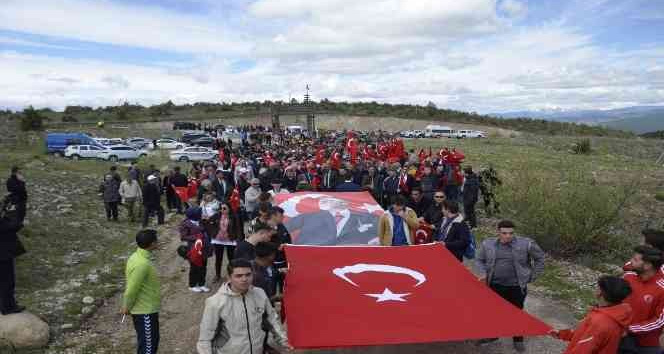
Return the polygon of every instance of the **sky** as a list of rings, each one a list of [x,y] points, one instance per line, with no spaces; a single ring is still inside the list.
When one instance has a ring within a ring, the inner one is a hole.
[[[547,109],[609,109],[631,106],[664,104],[664,0],[136,0],[0,0],[0,108],[21,109],[29,105],[62,109],[68,105],[107,106],[126,102],[150,105],[171,100],[176,103],[287,100],[289,96],[301,99],[308,83],[314,100],[369,101],[426,105],[430,101],[441,107],[481,113]]]

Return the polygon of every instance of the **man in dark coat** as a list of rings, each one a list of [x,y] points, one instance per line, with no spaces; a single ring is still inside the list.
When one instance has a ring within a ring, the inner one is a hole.
[[[0,211],[0,312],[5,315],[22,312],[25,308],[17,304],[15,298],[15,258],[26,252],[18,237],[17,233],[23,226],[20,216],[15,204],[14,205],[8,196],[2,203]]]
[[[443,218],[442,205],[445,200],[445,196],[442,190],[437,190],[433,196],[433,202],[424,214],[424,221],[431,225],[438,226]]]
[[[353,182],[353,175],[347,172],[347,170],[341,169],[339,175],[343,182],[339,184],[335,187],[335,192],[358,192],[362,191],[361,186]]]
[[[461,262],[463,261],[463,255],[470,244],[470,230],[468,226],[465,222],[462,215],[459,214],[459,207],[457,203],[446,199],[443,203],[443,213],[445,217],[437,231],[434,237],[434,240],[440,242]]]
[[[10,194],[9,195],[10,201],[15,205],[16,213],[19,223],[22,224],[25,218],[27,207],[27,202],[28,196],[26,187],[25,182],[23,177],[20,173],[20,169],[15,165],[11,170],[11,174],[6,183],[7,190]]]
[[[179,166],[174,166],[174,174],[170,178],[169,183],[176,187],[188,187],[188,182],[187,177],[182,173]],[[176,196],[174,200],[178,215],[183,213],[183,204],[179,197]],[[168,188],[172,190],[172,186],[165,186]]]
[[[333,191],[337,185],[338,171],[335,169],[331,168],[330,164],[326,162],[323,164],[322,173],[321,190],[326,191]]]
[[[421,189],[418,187],[416,187],[411,190],[410,197],[408,201],[407,206],[415,211],[418,217],[423,217],[425,213],[431,205],[431,201],[424,196]]]
[[[158,184],[159,180],[156,176],[150,175],[147,180],[142,192],[143,196],[144,211],[143,216],[143,222],[142,224],[144,228],[147,227],[150,216],[153,212],[157,214],[157,220],[159,225],[164,224],[164,210],[160,203],[160,199],[161,195]]]
[[[478,201],[479,196],[480,183],[479,178],[473,171],[471,166],[465,168],[465,181],[463,187],[463,197],[464,211],[465,217],[468,222],[470,227],[473,228],[477,227],[477,220],[475,210],[475,206]]]
[[[217,169],[216,173],[216,177],[212,184],[214,189],[216,193],[216,198],[221,202],[228,202],[229,198],[232,193],[233,187],[226,179],[223,170]]]

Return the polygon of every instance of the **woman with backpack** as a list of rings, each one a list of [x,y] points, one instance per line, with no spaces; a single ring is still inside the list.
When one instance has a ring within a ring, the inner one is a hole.
[[[229,262],[233,259],[236,243],[237,240],[241,238],[241,225],[238,214],[233,213],[228,203],[220,203],[217,231],[211,242],[214,249],[215,261],[215,276],[214,281],[218,283],[221,279],[221,266],[223,262],[224,251],[227,251]]]
[[[189,287],[191,291],[197,293],[211,291],[205,285],[207,264],[207,260],[211,255],[211,247],[210,240],[201,224],[202,210],[200,207],[191,207],[185,211],[186,219],[179,225],[179,231],[181,240],[187,242],[188,246],[188,251],[187,255],[190,263],[189,282]]]

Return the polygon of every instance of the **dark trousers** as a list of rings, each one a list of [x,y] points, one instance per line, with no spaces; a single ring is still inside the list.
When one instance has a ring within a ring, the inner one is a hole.
[[[17,306],[15,298],[15,259],[10,259],[8,260],[0,260],[0,311],[5,312],[13,309]]]
[[[477,221],[475,209],[475,203],[471,203],[467,204],[464,203],[464,212],[466,220],[467,220],[470,227],[473,228],[477,227]]]
[[[167,192],[166,195],[167,208],[170,210],[173,209],[177,209],[179,198],[175,193],[171,193]]]
[[[207,260],[205,257],[203,261],[203,266],[201,267],[196,266],[190,263],[189,282],[189,287],[194,287],[205,286],[205,283],[207,271]]]
[[[156,354],[157,352],[160,339],[159,328],[159,317],[157,312],[152,314],[138,315],[132,315],[134,327],[137,335],[137,354]]]
[[[618,354],[661,354],[663,350],[659,347],[643,347],[639,346],[635,336],[633,335],[628,335],[623,337],[619,345]]]
[[[104,202],[107,219],[110,220],[112,217],[114,221],[118,219],[118,208],[119,202],[115,201],[117,202]]]
[[[152,213],[156,213],[157,215],[157,220],[159,225],[163,224],[164,222],[164,210],[163,208],[160,204],[158,208],[152,208],[144,207],[143,218],[142,226],[145,228],[148,224],[149,219]]]
[[[229,263],[234,257],[235,246],[224,245],[214,244],[215,264],[215,274],[218,279],[221,275],[221,267],[223,262],[224,250],[227,250],[228,257]]]
[[[496,284],[491,284],[490,287],[491,289],[504,299],[520,309],[524,308],[525,299],[527,294],[527,289],[523,289],[519,286],[504,286]],[[523,342],[523,337],[513,337],[514,342]]]

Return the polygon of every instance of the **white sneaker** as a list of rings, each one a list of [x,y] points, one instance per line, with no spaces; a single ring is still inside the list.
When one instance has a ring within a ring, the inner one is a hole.
[[[203,292],[210,292],[210,289],[209,288],[205,286],[202,286],[198,288]]]
[[[197,293],[200,293],[204,291],[199,287],[189,287],[190,291]]]

